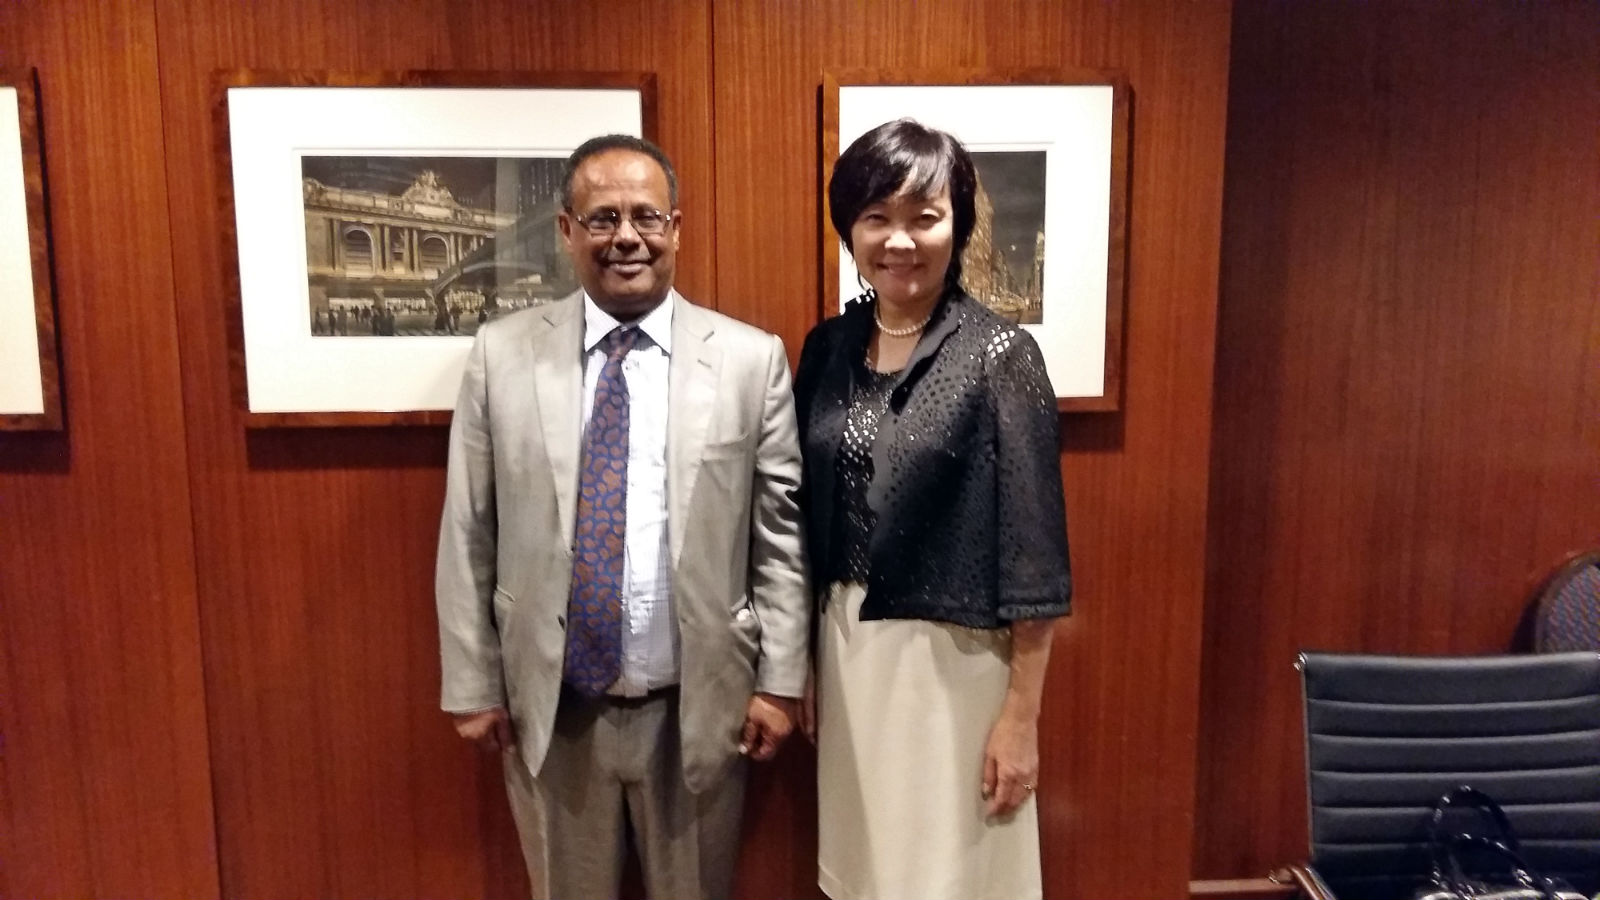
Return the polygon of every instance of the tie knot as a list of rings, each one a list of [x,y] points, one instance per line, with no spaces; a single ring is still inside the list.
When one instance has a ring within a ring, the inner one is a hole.
[[[637,343],[640,333],[639,329],[635,327],[618,327],[606,334],[601,341],[601,346],[609,359],[614,360],[625,356]]]

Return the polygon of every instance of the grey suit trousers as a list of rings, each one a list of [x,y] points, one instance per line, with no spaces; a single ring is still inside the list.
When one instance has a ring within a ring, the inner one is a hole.
[[[649,898],[700,898],[716,900],[729,897],[739,844],[746,767],[743,759],[722,779],[697,795],[688,789],[683,772],[676,687],[637,699],[607,697],[590,700],[563,686],[549,750],[539,777],[533,778],[514,753],[505,756],[507,788],[535,898],[601,900],[618,897],[624,857],[630,844],[637,849]]]

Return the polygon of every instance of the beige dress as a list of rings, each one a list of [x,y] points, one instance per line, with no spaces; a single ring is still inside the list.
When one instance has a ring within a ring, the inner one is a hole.
[[[859,621],[865,590],[859,583],[835,583],[831,589],[820,630],[818,684],[819,887],[833,900],[971,898],[1038,898],[1042,896],[1037,811],[1033,796],[1005,819],[987,819],[981,790],[985,744],[1009,684],[1010,631],[979,629],[922,620]]]

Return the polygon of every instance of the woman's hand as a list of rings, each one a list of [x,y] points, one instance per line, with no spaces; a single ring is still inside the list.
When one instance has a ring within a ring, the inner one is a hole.
[[[1028,619],[1013,622],[1011,626],[1012,650],[1010,664],[1010,680],[1000,713],[990,732],[985,751],[983,790],[989,817],[1008,815],[1024,802],[1037,785],[1039,769],[1037,721],[1041,707],[1043,683],[1053,634],[1053,619]]]
[[[1035,717],[1004,709],[992,727],[986,744],[983,780],[983,796],[988,800],[986,812],[989,817],[1009,815],[1026,800],[1036,787],[1039,769],[1037,722]]]

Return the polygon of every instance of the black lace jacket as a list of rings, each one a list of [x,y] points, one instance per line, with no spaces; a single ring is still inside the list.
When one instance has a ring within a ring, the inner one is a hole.
[[[991,629],[1017,619],[1059,616],[1070,611],[1071,582],[1060,466],[1057,406],[1037,344],[1029,334],[959,292],[942,299],[895,386],[873,447],[868,503],[876,518],[868,549],[870,569],[861,619],[922,618]],[[835,469],[859,359],[863,359],[874,323],[872,303],[855,301],[839,316],[819,324],[806,338],[794,386],[805,462],[802,496],[815,584],[823,591],[841,570],[830,534],[838,502]]]

